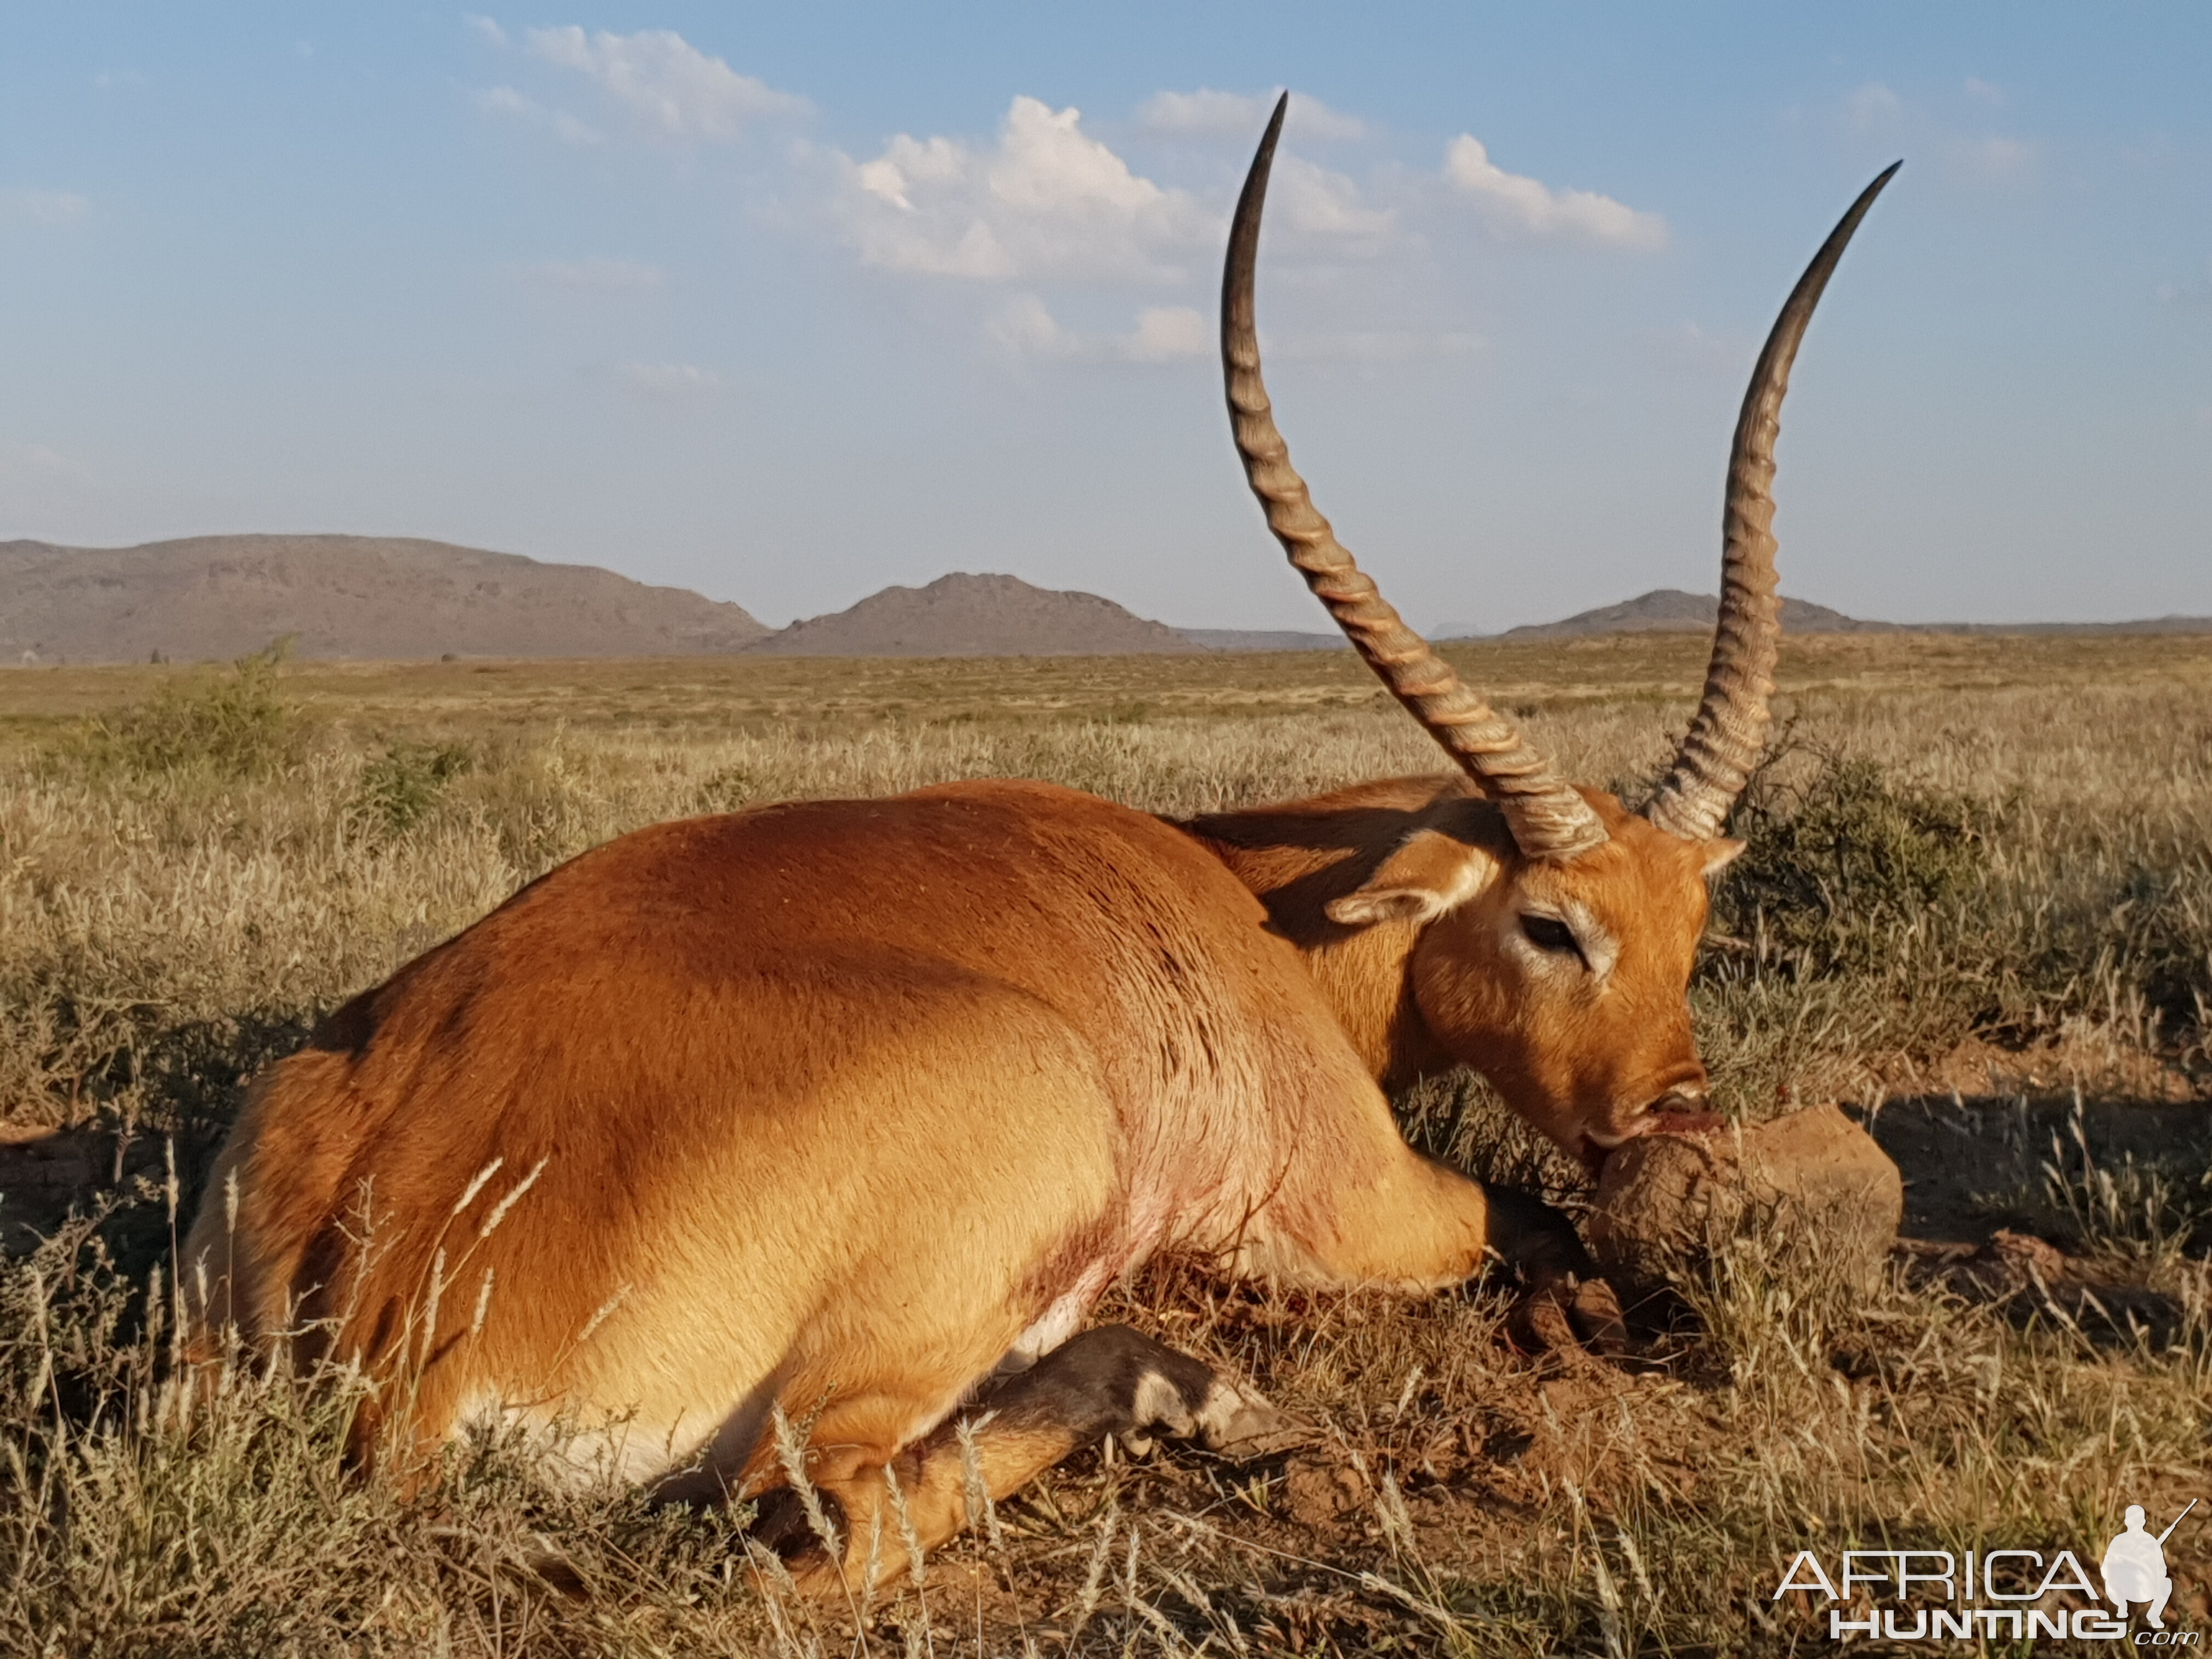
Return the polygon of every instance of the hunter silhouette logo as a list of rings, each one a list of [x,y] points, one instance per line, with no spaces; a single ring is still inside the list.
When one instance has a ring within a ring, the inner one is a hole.
[[[2130,1505],[2124,1512],[2125,1530],[2112,1538],[2104,1554],[2100,1568],[2108,1599],[2115,1605],[2117,1618],[2125,1620],[2130,1602],[2146,1603],[2148,1621],[2153,1628],[2164,1629],[2163,1614],[2172,1588],[2163,1558],[2163,1544],[2197,1502],[2194,1498],[2164,1531],[2154,1537],[2145,1531],[2145,1510],[2139,1505]]]
[[[1778,1601],[1794,1590],[1833,1604],[1826,1608],[1831,1641],[1857,1636],[1896,1642],[1972,1639],[2032,1643],[2037,1640],[2130,1641],[2130,1608],[2141,1607],[2148,1627],[2132,1632],[2132,1646],[2196,1647],[2201,1632],[2167,1630],[2163,1616],[2174,1587],[2163,1555],[2165,1543],[2199,1501],[2193,1498],[2160,1534],[2149,1534],[2142,1505],[2126,1507],[2124,1530],[2112,1536],[2101,1558],[2102,1596],[2082,1559],[2071,1550],[1995,1549],[1956,1554],[1939,1550],[1872,1549],[1843,1551],[1832,1578],[1815,1551],[1802,1550],[1792,1559],[1772,1595]],[[2089,1605],[2049,1607],[2048,1598],[2063,1591]]]

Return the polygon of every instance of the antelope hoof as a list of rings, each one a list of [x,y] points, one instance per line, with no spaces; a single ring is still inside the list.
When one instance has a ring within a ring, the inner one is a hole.
[[[1311,1442],[1318,1433],[1312,1422],[1273,1406],[1249,1389],[1216,1381],[1213,1392],[1224,1400],[1210,1399],[1200,1413],[1201,1443],[1212,1450],[1236,1461],[1252,1461],[1276,1455]]]
[[[1566,1274],[1529,1292],[1515,1309],[1509,1329],[1518,1345],[1534,1351],[1566,1354],[1584,1353],[1609,1360],[1626,1354],[1630,1345],[1622,1310],[1613,1288],[1602,1279]]]
[[[1629,1342],[1623,1310],[1612,1285],[1601,1278],[1592,1277],[1574,1285],[1567,1305],[1569,1321],[1585,1349],[1607,1358],[1619,1358],[1628,1351]]]

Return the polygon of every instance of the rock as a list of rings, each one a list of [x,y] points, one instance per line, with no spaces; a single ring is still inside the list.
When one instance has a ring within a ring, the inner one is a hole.
[[[1607,1158],[1589,1229],[1592,1251],[1605,1274],[1632,1304],[1648,1300],[1698,1268],[1730,1240],[1751,1234],[1800,1251],[1808,1266],[1863,1288],[1876,1278],[1896,1237],[1904,1210],[1899,1171],[1873,1139],[1833,1103],[1806,1109],[1752,1127],[1729,1127],[1697,1134],[1656,1133],[1631,1141]]]

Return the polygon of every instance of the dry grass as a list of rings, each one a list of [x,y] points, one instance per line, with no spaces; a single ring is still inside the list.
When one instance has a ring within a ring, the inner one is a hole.
[[[1707,1051],[1731,1109],[1755,1118],[1795,1094],[1861,1101],[1915,1182],[1908,1231],[1957,1249],[1904,1257],[1876,1294],[1856,1295],[1753,1238],[1682,1291],[1696,1317],[1624,1370],[1515,1356],[1487,1291],[1422,1304],[1270,1298],[1161,1263],[1106,1311],[1242,1371],[1330,1425],[1322,1448],[1254,1469],[1172,1448],[1139,1463],[1090,1455],[1039,1484],[932,1565],[928,1589],[866,1609],[857,1639],[890,1652],[1745,1652],[1826,1644],[1825,1623],[1766,1594],[1797,1547],[2100,1544],[2121,1502],[2170,1512],[2205,1488],[2212,1142],[2204,1124],[2212,930],[2212,641],[1842,638],[1792,647],[1787,739],[1742,816],[1758,848],[1729,882],[1698,998]],[[1347,655],[837,665],[803,661],[298,666],[270,688],[226,671],[44,670],[0,672],[0,1650],[63,1654],[829,1651],[856,1640],[850,1616],[803,1608],[750,1565],[727,1519],[653,1514],[625,1492],[561,1493],[512,1445],[468,1447],[435,1497],[408,1504],[339,1472],[345,1381],[246,1373],[188,1425],[162,1415],[168,1240],[244,1076],[295,1042],[318,1012],[469,921],[552,863],[639,823],[789,796],[878,793],[951,777],[1037,775],[1176,813],[1245,804],[1434,763]],[[1700,666],[1695,641],[1648,639],[1455,652],[1577,776],[1630,785],[1663,762]],[[1577,1200],[1576,1176],[1462,1078],[1402,1102],[1410,1133],[1483,1173]],[[2073,1253],[2083,1291],[1996,1284],[1953,1259],[2001,1224],[2036,1231]],[[2169,1548],[2201,1620],[2201,1549],[2184,1531]]]

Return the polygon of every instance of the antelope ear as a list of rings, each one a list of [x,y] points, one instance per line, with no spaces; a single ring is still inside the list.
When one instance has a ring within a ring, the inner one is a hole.
[[[1435,830],[1421,830],[1408,837],[1360,887],[1326,905],[1328,917],[1343,926],[1362,927],[1390,921],[1426,923],[1476,896],[1496,878],[1500,866],[1494,854]]]
[[[1730,838],[1716,838],[1703,843],[1703,874],[1709,879],[1717,874],[1746,850],[1747,843],[1741,839]]]

